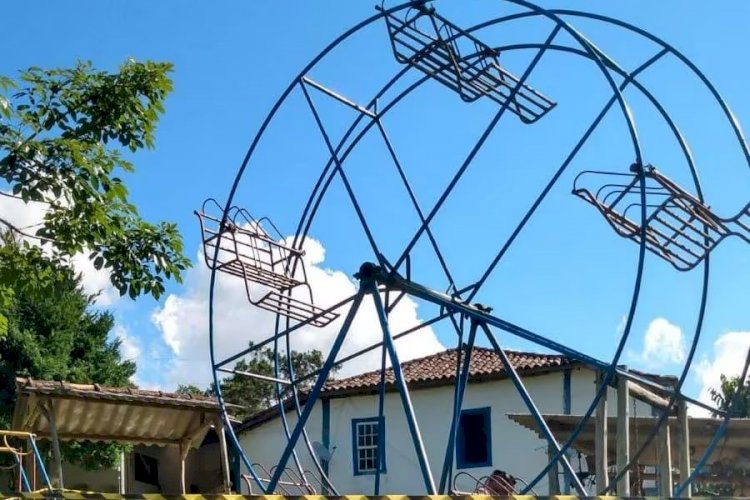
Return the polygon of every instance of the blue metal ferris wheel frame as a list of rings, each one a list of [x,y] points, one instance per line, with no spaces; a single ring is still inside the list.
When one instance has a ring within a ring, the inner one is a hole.
[[[562,18],[567,17],[588,18],[624,28],[647,38],[663,48],[655,58],[668,54],[674,55],[693,71],[709,90],[727,117],[736,135],[744,154],[750,166],[750,153],[740,126],[726,103],[712,84],[698,68],[676,49],[648,32],[618,20],[604,16],[571,10],[547,10],[522,0],[504,0],[509,3],[528,9],[528,11],[491,20],[466,30],[470,32],[495,24],[535,16],[545,17],[555,23],[553,34],[545,44],[528,44],[505,47],[501,50],[527,49],[568,51],[590,59],[595,62],[604,75],[614,94],[613,100],[606,107],[584,136],[588,135],[595,129],[598,122],[616,101],[627,122],[637,163],[642,164],[641,148],[634,121],[622,93],[622,89],[616,85],[609,71],[618,66]],[[541,343],[575,359],[579,359],[605,369],[604,382],[599,388],[591,405],[565,445],[558,448],[558,453],[549,462],[547,467],[531,482],[527,490],[533,487],[559,460],[564,459],[564,454],[581,431],[592,414],[608,385],[617,376],[629,376],[616,368],[629,334],[636,309],[640,286],[643,276],[643,264],[645,252],[645,238],[641,238],[638,264],[631,305],[626,326],[614,357],[610,363],[604,363],[561,345],[548,342]],[[260,140],[269,124],[286,99],[311,69],[332,50],[355,33],[388,15],[425,2],[409,2],[379,12],[351,28],[326,47],[300,72],[275,103],[253,140],[229,192],[224,212],[226,219],[240,181]],[[354,124],[336,149],[329,144],[332,153],[332,157],[314,190],[300,220],[300,225],[295,236],[295,246],[301,248],[326,188],[337,171],[342,172],[341,163],[345,157],[338,158],[338,152],[356,125]],[[680,391],[695,353],[702,326],[705,309],[709,271],[708,257],[704,263],[702,295],[696,329],[685,366],[676,386],[671,392],[669,403],[660,416],[657,426],[647,442],[631,460],[631,466],[668,417],[671,409],[681,396]],[[257,484],[263,488],[262,482],[242,450],[237,437],[228,421],[224,400],[220,387],[217,366],[226,362],[216,363],[214,341],[214,301],[215,271],[212,270],[210,279],[209,328],[210,353],[218,399],[223,411],[231,441],[239,451],[243,462]],[[429,222],[460,178],[504,111],[503,108],[487,128],[472,152],[459,170],[456,176],[430,214],[425,218],[418,232],[391,270],[395,275],[408,254],[409,250],[424,232],[429,231]],[[703,199],[699,178],[687,144],[674,123],[664,109],[635,78],[639,70],[629,73],[614,70],[626,78],[623,85],[633,84],[647,96],[666,120],[685,154],[693,179],[698,197]],[[564,164],[545,189],[525,217],[509,241],[480,281],[465,289],[457,291],[457,296],[471,289],[467,302],[471,300],[504,252],[562,173],[567,165]],[[566,46],[554,46],[552,40],[557,31],[563,29],[581,45],[581,50]],[[699,464],[705,464],[724,431],[729,420],[729,411],[721,427]],[[285,336],[288,348],[290,327],[280,332],[278,319],[276,333],[274,337],[274,350],[278,357],[278,339]],[[400,99],[430,78],[424,77],[383,109],[380,114],[385,113]],[[407,67],[395,76],[377,95],[382,94],[407,72]],[[698,466],[692,475],[677,488],[678,495],[688,486],[700,469]],[[320,392],[313,390],[306,403],[311,409]],[[326,171],[334,163],[338,164],[331,173],[326,184],[321,184]],[[356,302],[358,297],[369,290],[362,288],[357,295],[337,305],[339,307],[352,300]],[[455,307],[455,299],[451,299],[444,302],[434,301],[446,307]],[[300,415],[299,396],[293,388],[295,408]],[[287,436],[291,438],[282,407],[281,412]],[[348,149],[349,152],[364,135],[364,131]],[[275,476],[277,482],[284,465],[278,467]],[[641,199],[645,202],[645,191],[641,182]],[[275,487],[273,477],[267,491],[273,491]],[[615,481],[627,472],[626,468],[618,473]],[[321,185],[325,186],[316,197],[316,193]],[[319,378],[320,386],[325,379],[321,374]],[[645,221],[645,207],[640,218]],[[377,102],[377,97],[372,100],[371,106]],[[506,331],[512,330],[507,324]],[[746,363],[744,374],[748,371]],[[294,454],[290,452],[285,459]],[[510,332],[520,334],[518,330]],[[575,156],[575,150],[570,157]]]

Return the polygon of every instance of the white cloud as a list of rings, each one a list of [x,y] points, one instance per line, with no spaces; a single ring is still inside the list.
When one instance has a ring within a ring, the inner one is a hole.
[[[673,364],[677,364],[683,362],[686,356],[685,339],[684,335],[680,327],[671,323],[666,318],[658,317],[651,321],[648,326],[644,335],[643,346],[641,353],[633,355],[634,360],[652,368]]]
[[[713,406],[710,396],[710,389],[720,389],[720,378],[722,374],[728,377],[741,375],[750,344],[750,331],[734,331],[720,335],[713,343],[713,357],[704,356],[691,370],[698,377],[701,387],[699,400]]]
[[[167,375],[167,387],[190,383],[203,387],[210,381],[208,325],[209,281],[210,273],[203,261],[203,256],[200,252],[197,265],[188,272],[185,292],[169,295],[161,308],[155,310],[151,318],[175,356]],[[217,272],[215,295],[215,330],[218,361],[246,347],[250,341],[257,342],[273,335],[276,315],[251,305],[248,301],[243,279]],[[325,249],[318,241],[308,238],[305,247],[305,258],[308,280],[314,292],[315,305],[326,308],[356,293],[357,284],[343,272],[324,268]],[[382,334],[371,299],[366,296],[338,357],[349,354],[382,340]],[[342,308],[338,319],[325,327],[319,328],[308,326],[291,333],[291,348],[297,351],[317,349],[327,354],[334,339],[340,328],[347,309]],[[406,360],[434,353],[444,349],[431,328],[427,327],[420,331],[396,341],[400,360]],[[417,303],[406,296],[390,314],[390,323],[393,334],[419,324]],[[345,365],[339,373],[342,377],[378,368],[380,364],[380,350],[374,350]],[[264,289],[259,285],[251,284],[250,290],[254,298],[260,298]]]
[[[119,294],[110,284],[108,272],[104,269],[99,270],[95,269],[86,252],[82,252],[73,256],[71,261],[76,272],[81,274],[82,285],[85,292],[90,295],[99,294],[97,298],[97,305],[110,305],[119,298]],[[18,199],[0,195],[0,217],[28,234],[34,234],[42,221],[47,210],[46,205],[38,202],[25,203]],[[36,244],[38,240],[31,238],[26,238],[30,242]]]
[[[140,358],[142,351],[140,340],[135,337],[130,335],[127,329],[124,326],[117,324],[109,334],[114,338],[119,338],[121,342],[120,351],[123,359],[126,360],[136,361]]]

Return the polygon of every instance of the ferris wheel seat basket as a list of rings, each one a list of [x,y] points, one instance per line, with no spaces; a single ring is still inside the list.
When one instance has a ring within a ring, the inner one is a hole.
[[[525,123],[533,123],[550,111],[557,103],[525,84],[499,64],[500,53],[430,9],[424,8],[409,9],[402,19],[393,13],[384,15],[395,58],[399,63],[410,65],[457,93],[465,102],[473,102],[482,97],[486,97],[501,105],[508,103],[508,110],[515,114]],[[461,45],[467,45],[470,51],[462,50]],[[517,86],[517,91],[511,96]]]
[[[249,302],[256,306],[299,321],[304,321],[314,326],[324,326],[337,318],[337,314],[326,311],[312,304],[312,292],[307,282],[302,250],[283,244],[283,236],[267,217],[256,221],[246,210],[234,207],[229,210],[226,219],[210,214],[207,208],[221,210],[220,205],[212,198],[203,203],[203,209],[195,212],[200,222],[205,263],[210,269],[241,278],[244,282]],[[310,303],[290,296],[291,291],[301,286],[306,288],[310,296]],[[250,284],[255,284],[270,288],[259,300],[254,299]],[[276,234],[274,238],[264,227],[264,222],[272,228]]]
[[[718,217],[707,205],[652,167],[641,167],[633,166],[636,173],[630,174],[615,172],[585,171],[578,175],[574,184],[573,194],[596,207],[619,235],[639,243],[641,239],[641,225],[636,221],[641,219],[641,186],[639,169],[643,168],[644,188],[646,199],[646,225],[645,236],[647,249],[670,263],[679,271],[688,271],[697,266],[715,246],[727,236],[735,235],[750,243],[750,203],[735,217],[726,219]]]

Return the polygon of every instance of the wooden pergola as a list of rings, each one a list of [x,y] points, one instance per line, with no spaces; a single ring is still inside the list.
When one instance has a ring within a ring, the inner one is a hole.
[[[57,488],[63,489],[62,464],[60,441],[93,441],[163,446],[173,446],[178,449],[181,462],[181,492],[186,494],[185,463],[189,450],[199,448],[209,430],[213,428],[219,438],[222,475],[225,492],[231,491],[230,474],[226,442],[219,404],[214,398],[127,388],[117,388],[52,381],[38,381],[25,378],[16,378],[17,399],[12,424],[14,430],[30,432],[53,443],[54,466],[51,472]]]

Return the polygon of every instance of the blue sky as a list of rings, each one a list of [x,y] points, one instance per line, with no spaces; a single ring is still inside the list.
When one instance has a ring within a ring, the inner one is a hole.
[[[190,257],[198,255],[199,232],[192,213],[208,195],[223,200],[250,141],[275,99],[308,60],[349,26],[373,13],[372,2],[223,2],[220,7],[204,2],[83,1],[72,3],[6,3],[6,24],[0,38],[7,50],[0,62],[0,74],[10,75],[27,66],[68,66],[80,58],[111,70],[128,57],[173,62],[175,86],[157,133],[156,149],[135,155],[137,172],[127,178],[132,198],[147,219],[176,221],[182,230]],[[637,245],[617,237],[592,208],[569,195],[575,173],[588,169],[624,171],[634,158],[622,117],[614,112],[606,118],[477,296],[500,316],[605,360],[612,356],[633,286]],[[591,63],[564,54],[546,56],[529,81],[559,105],[536,125],[522,125],[510,115],[503,119],[437,218],[433,226],[459,284],[465,285],[475,280],[610,94],[602,75]],[[651,31],[684,52],[713,81],[741,122],[750,120],[746,65],[741,63],[748,40],[745,22],[750,4],[668,0],[660,2],[576,2],[575,7],[619,18]],[[498,107],[488,102],[466,104],[436,82],[427,83],[383,120],[424,208],[430,208]],[[706,91],[673,59],[665,59],[645,73],[642,81],[666,105],[692,146],[710,204],[723,216],[733,216],[748,200],[750,172],[736,141]],[[237,201],[256,214],[270,216],[288,234],[294,230],[307,193],[324,163],[326,151],[299,91],[280,110],[239,188]],[[678,273],[664,262],[649,256],[637,315],[623,361],[644,369],[677,374],[681,346],[693,336],[701,272]],[[687,391],[697,395],[705,383],[750,337],[750,251],[736,238],[722,242],[713,255],[709,306],[696,364],[704,368],[688,377]],[[378,137],[369,135],[347,160],[351,180],[385,253],[394,260],[418,223]],[[110,305],[138,355],[140,383],[167,386],[191,378],[175,378],[175,360],[207,366],[207,338],[199,311],[193,317],[183,310],[178,319],[196,321],[189,342],[202,347],[175,352],[174,335],[152,321],[152,315],[165,306],[144,297],[136,302],[118,301]],[[400,68],[390,54],[384,27],[379,22],[345,44],[311,72],[311,77],[362,104]],[[310,234],[326,248],[322,268],[352,274],[362,261],[373,258],[339,182],[327,197]],[[687,167],[666,127],[639,93],[627,90],[644,147],[644,158],[680,183],[688,183]],[[626,69],[633,69],[657,51],[637,36],[586,21],[572,23]],[[504,2],[485,0],[471,3],[443,0],[435,3],[439,11],[464,27],[517,10]],[[543,23],[522,23],[501,29],[491,27],[483,36],[492,44],[544,41],[551,26]],[[424,241],[415,247],[414,272],[420,281],[442,290],[446,283]],[[312,94],[335,141],[355,114],[319,94]],[[199,310],[200,273],[195,270],[184,287],[172,283],[168,290],[176,308],[187,303]],[[504,65],[520,76],[533,53],[520,51],[503,55]],[[440,325],[434,332],[442,345],[453,346],[452,331]],[[532,345],[504,335],[507,346],[536,350]],[[543,1],[544,7],[569,7],[569,2]],[[419,318],[429,318],[430,307],[419,303]],[[559,43],[572,44],[568,37],[560,34]]]

